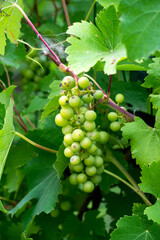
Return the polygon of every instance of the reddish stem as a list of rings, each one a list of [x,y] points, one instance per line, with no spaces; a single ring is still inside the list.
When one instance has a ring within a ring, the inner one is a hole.
[[[63,7],[66,19],[68,26],[72,25],[71,24],[68,12],[66,2],[65,0],[62,0]]]
[[[112,77],[114,75],[110,75],[109,84],[108,86],[107,97],[106,99],[108,100],[110,96],[110,91],[111,87]]]

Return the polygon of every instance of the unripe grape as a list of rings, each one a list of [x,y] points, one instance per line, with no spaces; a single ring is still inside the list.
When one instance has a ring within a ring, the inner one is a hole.
[[[73,127],[72,126],[68,124],[69,125],[64,126],[62,129],[62,133],[65,135],[69,133],[72,133],[73,129]]]
[[[72,139],[73,137],[74,141],[81,141],[84,137],[84,132],[80,129],[75,129],[72,134]]]
[[[83,186],[83,191],[87,193],[91,193],[94,189],[94,184],[90,181],[88,181],[84,183]]]
[[[67,144],[64,140],[63,143],[65,147],[67,147],[71,145]]]
[[[100,90],[96,90],[94,94],[94,98],[97,100],[100,100],[103,96],[103,92]]]
[[[104,171],[104,165],[100,166],[102,167],[97,168],[97,170],[96,174],[101,175]]]
[[[50,214],[51,214],[51,216],[55,218],[58,217],[59,213],[59,210],[58,209],[54,209]]]
[[[88,150],[89,153],[93,155],[95,155],[97,152],[97,146],[94,144],[92,144],[90,148]]]
[[[80,163],[78,164],[74,166],[73,165],[73,170],[76,172],[82,172],[83,168],[84,167],[82,163]]]
[[[81,173],[79,174],[78,174],[77,178],[77,182],[80,183],[85,183],[87,180],[87,175],[85,173]]]
[[[34,72],[32,70],[28,69],[25,71],[25,72],[24,76],[29,79],[32,79],[34,75]]]
[[[95,130],[91,132],[87,132],[87,136],[91,139],[90,140],[94,141],[98,141],[99,139],[99,132]]]
[[[75,166],[76,165],[80,163],[81,161],[79,156],[74,155],[74,157],[73,155],[70,159],[70,163]]]
[[[61,96],[59,99],[59,103],[61,106],[65,106],[68,105],[68,101],[69,101],[67,96]]]
[[[68,119],[72,117],[74,113],[73,109],[71,107],[67,106],[68,107],[63,107],[60,112],[61,116],[66,119]]]
[[[110,127],[111,130],[114,131],[119,131],[121,127],[120,123],[117,121],[113,122],[111,122]]]
[[[91,154],[87,151],[85,151],[81,153],[81,159],[83,160],[89,157],[90,155]]]
[[[71,148],[72,147],[66,147],[64,150],[64,155],[69,158],[73,156],[74,154],[74,153]]]
[[[95,112],[96,111],[90,110],[88,110],[85,114],[85,116],[86,120],[90,121],[94,121],[96,119],[97,115]]]
[[[100,175],[95,175],[91,177],[91,181],[95,184],[99,184],[101,182],[102,178],[102,176]]]
[[[87,166],[93,166],[95,159],[91,154],[88,158],[84,159],[84,164]]]
[[[73,142],[72,134],[70,133],[69,133],[64,136],[64,140],[66,144],[71,145]]]
[[[81,101],[79,97],[77,96],[72,96],[71,98],[70,96],[69,102],[70,106],[74,108],[74,107],[78,107]]]
[[[71,203],[68,201],[63,201],[60,205],[61,209],[64,211],[69,211],[71,208]]]
[[[88,149],[91,145],[92,144],[90,139],[88,137],[84,137],[80,142],[81,147],[85,149]]]
[[[85,120],[84,125],[85,130],[90,132],[94,130],[96,127],[96,125],[94,121],[86,121]]]
[[[72,173],[69,177],[69,180],[72,185],[76,185],[78,183],[77,180],[77,176],[78,176],[75,172],[73,175]]]
[[[75,120],[81,122],[79,123],[83,123],[85,121],[85,117],[84,114],[78,114],[76,115],[75,116]]]
[[[64,77],[64,79],[62,81],[62,85],[63,89],[68,90],[72,89],[75,85],[75,81],[73,77],[69,76],[68,76]]]
[[[98,168],[102,166],[103,164],[103,158],[102,158],[99,156],[95,156],[95,160],[94,165]]]
[[[85,170],[85,172],[86,172],[88,176],[94,176],[95,175],[97,170],[95,166],[87,166]]]
[[[89,110],[85,107],[80,107],[78,110],[79,113],[84,113],[88,111]]]
[[[89,85],[89,81],[87,77],[82,77],[78,79],[78,85],[82,88],[87,88]]]
[[[71,146],[71,149],[75,152],[79,152],[81,148],[80,144],[77,142],[73,142]]]
[[[62,117],[61,114],[57,114],[55,118],[55,122],[57,126],[63,127],[67,125],[68,124],[68,120]]]
[[[108,115],[108,120],[112,122],[117,120],[118,116],[117,113],[113,112],[110,112]]]
[[[66,91],[65,90],[61,90],[60,92],[60,96],[64,96],[66,93]]]
[[[79,89],[76,87],[72,88],[71,91],[72,95],[78,95],[79,93]]]
[[[102,130],[99,134],[99,142],[102,144],[104,144],[108,142],[109,138],[109,134],[107,132],[103,131]]]
[[[88,104],[92,102],[93,96],[91,95],[89,95],[85,94],[87,95],[83,95],[82,99],[84,103],[87,103]]]
[[[100,156],[102,155],[102,150],[99,148],[98,147],[97,154],[95,155]]]
[[[122,103],[124,100],[124,95],[120,93],[116,95],[115,98],[116,102],[118,103]]]
[[[35,83],[39,83],[42,79],[40,76],[36,75],[34,77],[34,81]]]

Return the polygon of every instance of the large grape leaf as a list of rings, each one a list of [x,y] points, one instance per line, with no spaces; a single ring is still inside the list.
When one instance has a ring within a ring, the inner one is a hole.
[[[121,36],[119,32],[119,21],[117,16],[116,11],[112,4],[108,9],[103,9],[97,16],[96,21],[97,27],[92,24],[82,20],[82,23],[75,23],[68,29],[67,33],[73,35],[68,38],[68,42],[72,45],[66,49],[66,53],[69,55],[67,59],[69,63],[69,67],[76,73],[78,74],[82,72],[86,72],[98,62],[99,60],[105,62],[104,68],[104,72],[108,74],[116,74],[116,66],[117,62],[126,57],[126,51],[124,45],[121,44]]]
[[[54,164],[54,167],[59,175],[61,178],[61,176],[63,173],[63,172],[69,163],[69,158],[65,157],[64,153],[64,149],[65,149],[64,145],[62,144],[59,149],[57,154],[57,158]]]
[[[20,23],[22,16],[22,15],[18,8],[13,5],[8,1],[4,1],[1,6],[2,8],[2,12],[0,15],[0,40],[1,44],[0,45],[0,54],[3,55],[4,55],[5,51],[6,41],[6,36],[12,43],[16,43],[17,45],[17,40],[20,34],[20,29],[21,25]],[[22,0],[17,0],[16,3],[23,8],[23,4]]]
[[[160,224],[160,180],[159,176],[160,168],[160,161],[158,162],[154,162],[149,166],[143,166],[141,174],[142,174],[141,181],[142,183],[139,184],[140,189],[144,192],[147,193],[153,194],[157,199],[156,203],[154,205],[150,206],[145,209],[144,213],[147,214],[148,218]]]
[[[120,219],[117,223],[117,229],[114,230],[111,234],[111,238],[110,240],[151,240],[158,240],[160,235],[160,227],[157,223],[153,223],[150,227],[150,224],[147,228],[147,226],[143,224],[142,220],[139,216],[133,215],[135,216],[126,216]]]
[[[133,158],[136,158],[136,163],[140,165],[142,167],[144,164],[149,165],[153,162],[155,161],[156,162],[160,161],[160,130],[158,129],[149,127],[143,120],[137,117],[135,117],[135,121],[130,123],[128,123],[122,128],[123,136],[124,140],[130,140],[131,150]]]
[[[125,43],[127,50],[128,58],[133,60],[138,59],[147,58],[151,54],[160,49],[160,31],[159,27],[160,17],[160,1],[154,0],[150,1],[146,0],[136,0],[132,1],[124,0],[120,2],[119,9],[122,14],[121,19],[122,42]]]
[[[46,98],[42,98],[38,96],[35,96],[32,100],[29,105],[23,112],[24,116],[26,114],[33,113],[33,112],[42,110],[47,103],[47,99]]]
[[[111,5],[114,4],[115,8],[117,9],[120,2],[120,0],[106,0],[108,1],[104,0],[97,0],[103,7],[107,8]]]
[[[150,94],[150,100],[152,103],[154,108],[159,109],[160,109],[160,94],[156,95],[154,94]]]

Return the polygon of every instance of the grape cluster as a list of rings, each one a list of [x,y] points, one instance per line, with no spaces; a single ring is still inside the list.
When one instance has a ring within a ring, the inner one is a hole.
[[[65,146],[64,155],[70,159],[69,167],[71,174],[69,178],[71,184],[75,185],[78,184],[81,190],[88,193],[93,191],[96,184],[98,184],[101,180],[101,175],[104,170],[104,162],[102,156],[101,144],[104,144],[108,141],[109,137],[108,133],[104,131],[99,131],[97,130],[95,121],[97,116],[96,112],[90,108],[91,104],[93,103],[94,99],[99,100],[103,97],[102,91],[93,89],[92,85],[86,77],[79,78],[78,82],[78,86],[79,87],[75,86],[75,81],[73,77],[67,76],[62,80],[61,85],[62,90],[60,100],[59,98],[59,103],[61,107],[60,113],[55,116],[55,121],[58,126],[62,127],[62,131],[64,135],[64,140],[63,142]]]

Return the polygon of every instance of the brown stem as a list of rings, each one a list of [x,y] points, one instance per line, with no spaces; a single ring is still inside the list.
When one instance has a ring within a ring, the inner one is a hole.
[[[68,26],[72,25],[71,24],[68,12],[66,2],[65,0],[62,0],[62,3],[65,15]]]
[[[24,130],[25,131],[27,130],[25,128],[15,115],[13,113],[13,116],[18,123]]]
[[[25,118],[32,127],[33,129],[37,129],[34,124],[33,124],[27,116],[25,116]]]
[[[110,91],[111,87],[112,77],[114,75],[110,75],[109,84],[108,86],[107,97],[106,99],[108,100],[110,96]]]

